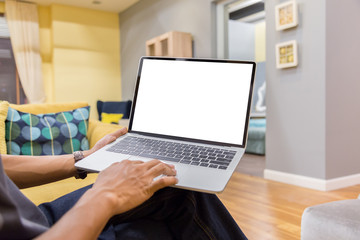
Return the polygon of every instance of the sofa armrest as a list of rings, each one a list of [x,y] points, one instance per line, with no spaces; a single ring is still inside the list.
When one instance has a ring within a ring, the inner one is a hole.
[[[87,135],[89,142],[90,148],[91,148],[95,145],[97,141],[104,137],[106,135],[110,133],[114,132],[119,129],[123,128],[123,126],[114,124],[104,123],[101,122],[97,120],[90,119],[89,122],[89,126]]]
[[[50,202],[58,198],[71,192],[94,183],[97,177],[98,173],[92,173],[88,174],[87,178],[83,179],[76,179],[73,177],[58,181],[51,183],[24,189],[21,189],[21,192],[27,197],[36,205],[46,202]]]
[[[350,200],[343,200],[326,203],[306,208],[302,216],[301,229],[301,240],[322,240],[320,239],[333,240],[343,239],[352,240],[359,239],[360,233],[360,199],[352,199]]]

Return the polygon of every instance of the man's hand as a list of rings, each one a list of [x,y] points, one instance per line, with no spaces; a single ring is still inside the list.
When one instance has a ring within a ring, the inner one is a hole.
[[[157,190],[177,183],[177,179],[175,177],[176,171],[173,165],[169,165],[157,160],[153,160],[145,163],[141,161],[134,161],[126,160],[119,163],[115,163],[100,173],[94,185],[92,190],[98,194],[104,193],[106,196],[110,198],[110,203],[112,206],[114,215],[127,211],[139,205],[151,197]],[[97,142],[90,151],[90,154],[96,151],[114,141],[119,137],[127,133],[127,128],[123,128],[113,133],[107,135]],[[161,175],[165,175],[155,181],[153,179]]]
[[[102,138],[89,150],[89,154],[91,154],[95,152],[108,144],[114,141],[119,137],[126,134],[127,133],[127,129],[125,126],[124,128],[120,129],[113,133],[107,135]]]
[[[126,160],[119,163],[115,163],[100,173],[92,189],[100,194],[103,193],[110,198],[110,202],[113,208],[113,213],[117,214],[125,212],[139,205],[151,197],[157,190],[177,183],[177,177],[175,179],[176,171],[173,165],[166,164],[158,160],[154,160],[147,162]],[[163,175],[163,176],[154,181],[154,178]]]
[[[100,173],[93,187],[87,191],[83,195],[71,210],[66,213],[59,221],[37,239],[96,239],[105,225],[112,216],[125,212],[139,205],[151,197],[154,192],[164,187],[176,184],[178,180],[174,177],[176,172],[173,166],[161,162],[157,160],[153,160],[145,163],[141,161],[132,161],[126,160],[119,163],[115,163]],[[167,175],[161,177],[154,181],[154,178],[163,175]]]

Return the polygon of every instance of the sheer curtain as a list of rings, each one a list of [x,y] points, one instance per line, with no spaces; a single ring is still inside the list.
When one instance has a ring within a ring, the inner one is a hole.
[[[40,103],[45,101],[45,97],[44,86],[42,76],[42,68],[40,50],[39,29],[37,8],[36,4],[29,3],[12,0],[5,0],[5,13],[8,24],[13,51],[17,68],[24,91],[30,103]]]

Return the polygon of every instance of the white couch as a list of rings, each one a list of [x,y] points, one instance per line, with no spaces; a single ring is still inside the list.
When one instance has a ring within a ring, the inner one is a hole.
[[[360,194],[358,199],[335,201],[306,208],[302,215],[301,230],[301,240],[360,240]]]

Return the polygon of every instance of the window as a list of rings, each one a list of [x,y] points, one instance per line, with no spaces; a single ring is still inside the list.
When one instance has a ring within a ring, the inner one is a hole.
[[[21,85],[17,71],[14,57],[11,44],[10,37],[7,24],[4,16],[2,14],[0,17],[0,100],[5,100],[11,103],[18,104],[22,104],[27,102],[23,89]]]

